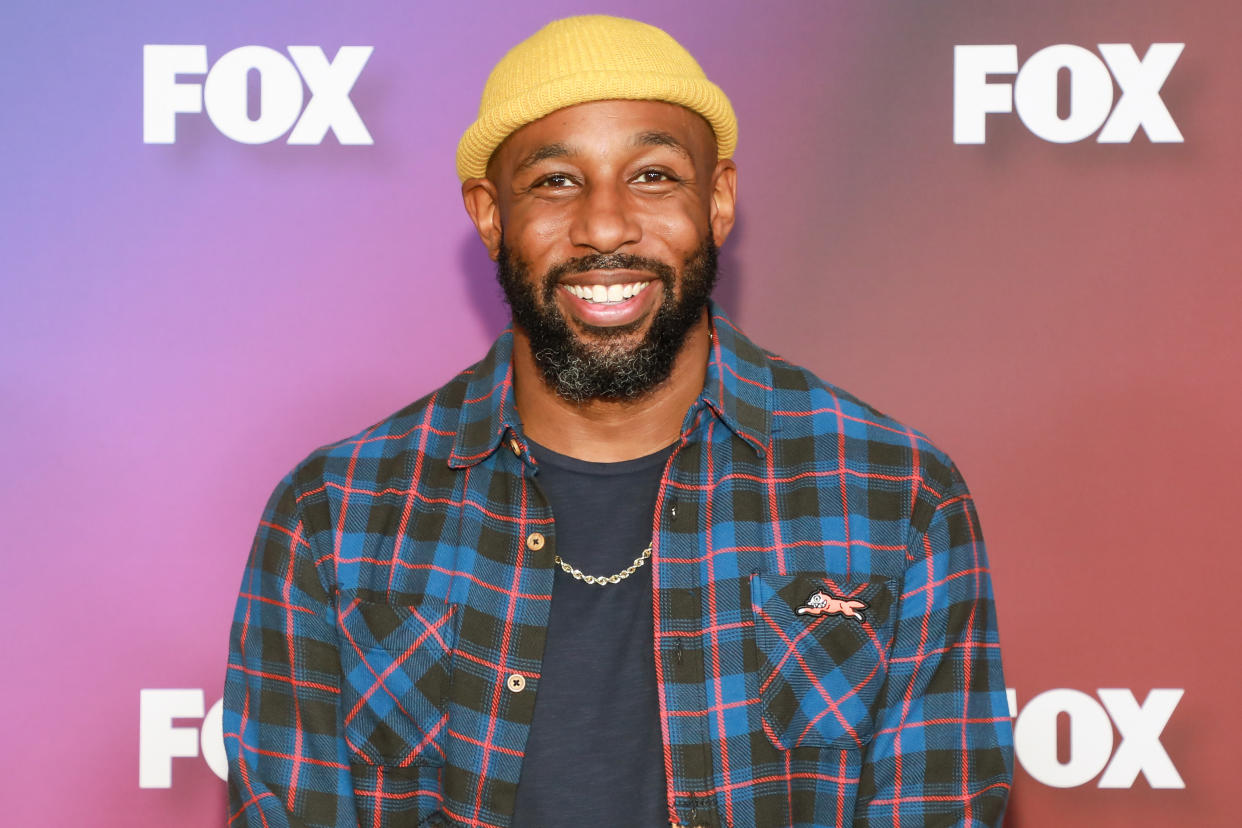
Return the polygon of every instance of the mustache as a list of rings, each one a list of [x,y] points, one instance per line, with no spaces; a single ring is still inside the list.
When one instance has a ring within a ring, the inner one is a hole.
[[[649,273],[668,287],[672,287],[675,277],[673,268],[658,260],[626,253],[610,253],[608,254],[591,254],[566,260],[551,267],[545,274],[543,288],[545,299],[550,300],[554,295],[557,283],[566,275],[581,273],[597,270],[629,270]]]

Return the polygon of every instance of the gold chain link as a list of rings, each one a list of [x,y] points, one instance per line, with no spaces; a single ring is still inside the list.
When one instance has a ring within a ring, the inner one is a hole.
[[[597,576],[585,574],[578,569],[573,567],[558,556],[554,556],[554,561],[562,570],[576,579],[594,585],[604,586],[610,584],[615,584],[629,577],[646,563],[652,554],[652,546],[648,545],[641,554],[630,566],[618,573],[607,576]]]

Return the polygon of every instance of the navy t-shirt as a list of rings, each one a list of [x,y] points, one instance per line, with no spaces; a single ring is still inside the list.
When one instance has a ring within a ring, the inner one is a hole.
[[[653,645],[652,580],[650,560],[625,581],[599,586],[585,583],[556,568],[543,667],[517,793],[514,826],[518,828],[580,828],[585,825],[667,826],[668,820]],[[557,555],[587,575],[613,575],[631,565],[651,541],[660,478],[673,446],[644,458],[614,463],[587,462],[561,455],[531,443],[531,452],[538,465],[537,484],[548,500],[555,518]]]

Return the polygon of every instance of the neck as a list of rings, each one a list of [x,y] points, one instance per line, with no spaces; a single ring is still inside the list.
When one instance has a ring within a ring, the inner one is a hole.
[[[700,319],[688,333],[667,381],[635,400],[570,402],[556,394],[545,382],[532,354],[529,339],[521,328],[515,326],[513,369],[515,404],[525,432],[531,439],[555,452],[587,461],[614,462],[642,457],[656,452],[677,440],[686,412],[702,391],[711,344],[709,320],[705,309]]]

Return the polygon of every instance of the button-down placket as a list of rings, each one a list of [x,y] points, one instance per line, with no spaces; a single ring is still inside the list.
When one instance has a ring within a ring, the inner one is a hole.
[[[726,822],[727,795],[724,802],[714,794],[726,780],[716,778],[719,770],[728,771],[726,759],[713,751],[728,738],[730,727],[723,710],[745,705],[746,699],[717,682],[709,687],[708,675],[720,675],[721,658],[740,661],[740,651],[723,649],[714,629],[720,623],[736,624],[738,620],[717,618],[717,607],[738,607],[737,595],[717,596],[716,591],[738,590],[742,552],[715,558],[711,500],[731,498],[732,485],[726,482],[717,487],[739,451],[750,464],[765,457],[765,447],[770,437],[770,382],[743,384],[722,365],[719,336],[734,340],[732,329],[715,334],[703,393],[685,416],[681,443],[669,462],[657,509],[657,545],[654,553],[656,653],[671,809],[677,824],[713,826]],[[755,538],[749,545],[760,548],[769,538]],[[755,552],[746,563],[753,564],[763,553]],[[734,538],[733,546],[745,545],[742,538]]]
[[[702,527],[693,501],[683,505],[679,493],[697,486],[705,446],[698,433],[700,416],[712,417],[711,412],[700,399],[687,414],[681,442],[668,461],[657,502],[654,534],[658,541],[653,548],[653,611],[655,615],[655,652],[669,801],[676,825],[711,825],[709,789],[713,779],[710,730],[705,712],[709,709],[706,693],[702,641],[704,615],[695,561],[703,554]]]
[[[513,816],[516,789],[539,688],[554,574],[555,529],[550,506],[535,482],[537,469],[526,447],[510,397],[508,375],[500,381],[494,376],[475,376],[472,399],[487,411],[464,407],[459,436],[459,441],[450,464],[463,469],[461,501],[469,509],[469,490],[495,492],[488,498],[489,510],[505,503],[506,513],[489,516],[488,523],[504,527],[507,532],[483,531],[470,579],[457,579],[463,605],[479,610],[463,622],[457,657],[471,662],[466,671],[455,676],[451,695],[449,756],[445,779],[446,811],[461,823],[506,826]],[[480,664],[480,654],[494,653],[494,663]]]

